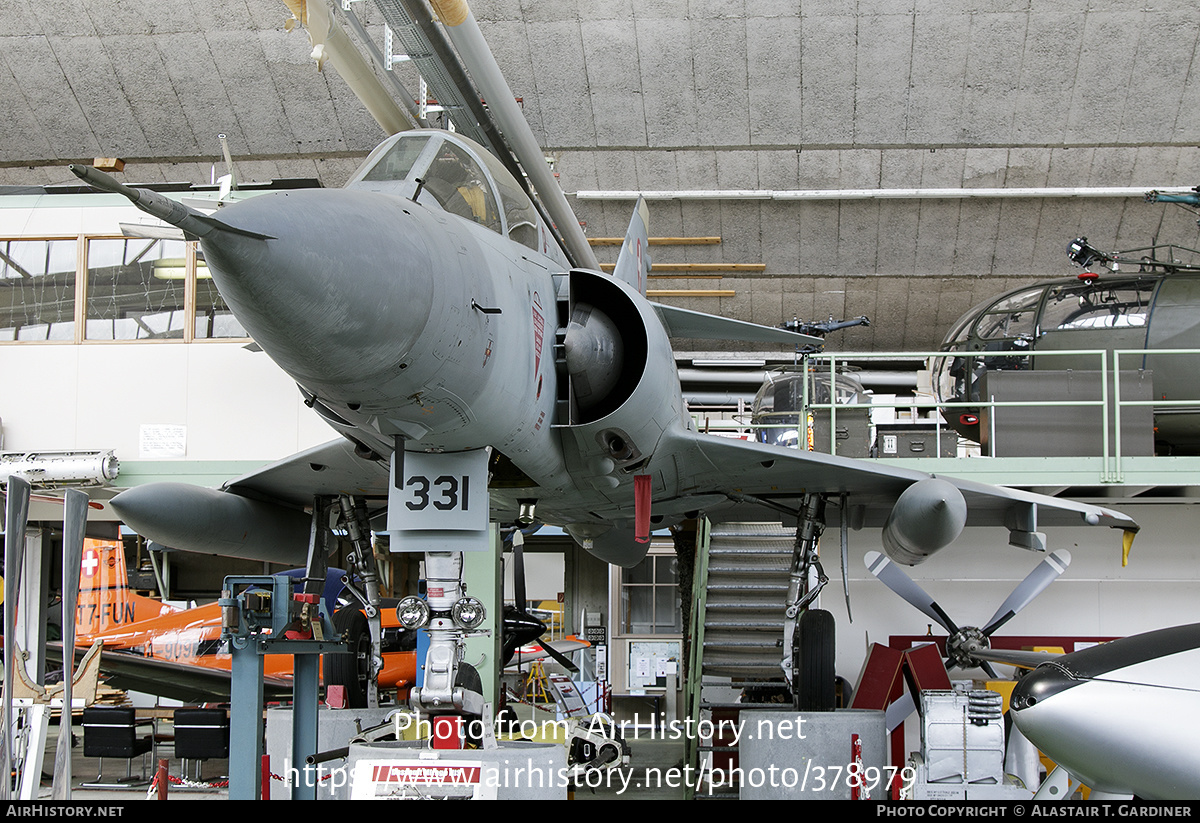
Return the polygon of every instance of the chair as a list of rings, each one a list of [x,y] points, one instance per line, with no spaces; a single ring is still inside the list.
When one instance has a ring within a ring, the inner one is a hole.
[[[80,784],[85,787],[106,788],[120,788],[147,782],[144,755],[154,749],[152,721],[137,721],[134,709],[118,707],[96,707],[85,708],[83,713],[84,745],[84,756],[100,758],[98,774],[94,782]],[[102,783],[104,757],[126,758],[127,772],[125,778],[109,783]],[[142,755],[142,776],[140,781],[131,775],[132,759]],[[138,726],[150,727],[151,734],[138,738]]]
[[[229,758],[230,723],[226,709],[187,708],[174,711],[175,756],[183,761],[183,771],[186,776],[188,769],[188,760],[197,760],[195,779],[199,780],[203,760],[213,758]]]

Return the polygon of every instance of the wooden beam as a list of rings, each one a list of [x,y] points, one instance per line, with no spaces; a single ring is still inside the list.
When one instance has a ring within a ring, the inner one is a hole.
[[[731,297],[736,294],[736,290],[720,290],[712,289],[708,290],[700,289],[647,289],[647,297]]]
[[[649,245],[716,245],[721,243],[721,236],[698,236],[694,237],[649,237]],[[624,238],[616,237],[593,237],[588,239],[589,244],[593,246],[620,246]]]

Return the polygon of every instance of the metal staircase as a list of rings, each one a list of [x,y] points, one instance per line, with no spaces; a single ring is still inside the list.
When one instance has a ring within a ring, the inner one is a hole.
[[[795,531],[776,523],[725,523],[713,528],[709,544],[701,674],[727,676],[737,680],[777,679],[781,677],[780,662],[782,658],[783,619]]]
[[[778,523],[724,523],[714,527],[703,527],[697,543],[697,560],[694,579],[688,693],[691,716],[698,719],[756,707],[778,707],[774,704],[732,701],[730,693],[776,681],[781,688],[786,686],[780,664],[783,658],[783,620],[795,535],[794,529]],[[736,748],[715,742],[690,741],[689,762],[698,767],[702,759],[718,762],[736,755]],[[695,797],[718,797],[731,795],[697,793]]]

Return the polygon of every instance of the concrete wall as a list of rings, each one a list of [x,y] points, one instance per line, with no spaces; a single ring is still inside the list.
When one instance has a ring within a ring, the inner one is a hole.
[[[1191,3],[1172,0],[1146,7],[1117,2],[996,3],[985,7],[956,0],[789,2],[778,0],[666,0],[657,3],[524,0],[475,0],[471,6],[525,114],[568,190],[1092,186],[1187,186],[1200,179],[1200,122],[1190,115],[1200,97],[1200,74],[1191,69],[1200,29]],[[284,32],[285,6],[272,0],[192,6],[131,0],[116,7],[104,0],[9,3],[0,44],[0,90],[15,138],[0,142],[0,184],[71,182],[63,163],[99,155],[125,157],[128,181],[208,180],[221,154],[216,133],[227,133],[243,179],[310,176],[339,186],[383,133],[332,69],[316,72],[303,31]],[[832,339],[842,350],[931,349],[960,312],[991,288],[1073,272],[1062,251],[1081,233],[1102,249],[1124,249],[1159,241],[1198,246],[1194,221],[1179,209],[1143,204],[1136,198],[1111,200],[980,200],[790,203],[668,201],[652,205],[653,234],[722,235],[721,247],[656,250],[659,261],[765,263],[763,275],[710,281],[657,280],[657,288],[732,288],[735,297],[669,297],[666,301],[759,322],[869,315],[875,324]],[[632,203],[576,201],[591,235],[623,234]],[[355,4],[379,46],[382,20],[370,3]],[[400,67],[411,91],[416,79]]]

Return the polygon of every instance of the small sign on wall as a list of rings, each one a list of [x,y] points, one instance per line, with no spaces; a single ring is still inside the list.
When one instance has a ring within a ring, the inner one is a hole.
[[[156,424],[141,424],[139,432],[139,459],[181,458],[186,456],[186,425]]]

